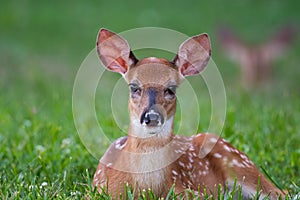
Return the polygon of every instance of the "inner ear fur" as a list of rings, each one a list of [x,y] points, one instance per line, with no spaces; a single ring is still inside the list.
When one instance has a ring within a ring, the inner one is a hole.
[[[133,65],[138,61],[130,49],[130,47],[127,41],[117,34],[113,32],[106,29],[102,28],[99,32],[97,39],[97,43],[96,47],[97,49],[98,55],[101,61],[108,70],[119,73],[124,74],[128,71],[129,67]]]

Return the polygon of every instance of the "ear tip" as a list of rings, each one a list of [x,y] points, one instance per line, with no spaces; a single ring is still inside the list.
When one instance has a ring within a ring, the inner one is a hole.
[[[109,32],[109,30],[103,27],[101,27],[99,31],[101,33]]]
[[[114,35],[115,35],[115,33],[107,29],[102,27],[102,29],[101,27],[98,33],[97,42],[97,43],[103,41],[108,38]]]
[[[209,35],[207,33],[203,33],[201,34],[197,36],[196,36],[198,41],[202,41],[199,43],[201,43],[203,47],[209,51],[209,55],[211,55],[210,50],[211,52],[211,47]]]
[[[209,36],[208,33],[205,33],[201,34],[201,35],[209,40]]]
[[[207,33],[203,33],[198,35],[197,35],[192,38],[196,39],[198,41],[208,41],[206,42],[210,43],[210,39],[208,34]]]

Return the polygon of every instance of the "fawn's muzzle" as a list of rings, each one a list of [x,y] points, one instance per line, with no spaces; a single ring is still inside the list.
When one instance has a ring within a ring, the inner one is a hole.
[[[164,122],[164,118],[160,111],[159,110],[158,106],[156,103],[156,97],[157,93],[156,88],[152,87],[151,87],[147,89],[148,99],[148,105],[147,107],[141,116],[140,123],[144,125],[146,125],[150,127],[153,127],[162,125]]]

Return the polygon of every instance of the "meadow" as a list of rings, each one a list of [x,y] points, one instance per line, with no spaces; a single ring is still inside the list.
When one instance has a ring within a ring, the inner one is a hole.
[[[217,26],[224,23],[234,27],[242,38],[246,38],[251,43],[258,43],[265,40],[277,28],[286,23],[292,23],[299,28],[300,16],[299,12],[300,6],[299,1],[240,1],[236,0],[225,3],[217,0],[207,1],[153,1],[145,2],[133,0],[128,2],[98,1],[85,2],[81,1],[3,1],[0,10],[0,187],[0,199],[81,199],[85,198],[98,199],[109,198],[97,194],[91,187],[91,180],[99,160],[88,151],[80,138],[74,125],[72,106],[72,94],[75,77],[80,65],[91,50],[95,48],[96,35],[101,27],[105,27],[116,32],[120,32],[139,27],[162,27],[172,29],[191,36],[204,32],[209,33],[212,43],[212,57],[222,75],[227,95],[226,119],[222,137],[247,154],[266,175],[281,188],[289,190],[291,199],[300,199],[300,81],[299,55],[300,49],[299,36],[285,54],[279,57],[274,64],[274,80],[268,88],[255,88],[251,90],[244,90],[239,81],[239,67],[229,60],[220,49],[215,33]],[[110,109],[110,99],[103,93],[96,97],[96,110],[103,128],[111,140],[121,136]],[[206,132],[209,123],[210,103],[205,96],[199,105],[204,112],[197,131]],[[205,90],[205,84],[197,84],[196,79],[190,78],[191,83],[196,91]],[[121,77],[108,74],[108,78],[114,83]],[[136,53],[140,57],[146,56],[152,50]],[[154,51],[154,55],[159,56],[160,52]],[[201,93],[197,94],[201,100]],[[174,55],[165,54],[170,57]]]

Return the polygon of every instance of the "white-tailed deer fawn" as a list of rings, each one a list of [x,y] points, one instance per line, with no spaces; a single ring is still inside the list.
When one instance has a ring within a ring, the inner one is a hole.
[[[290,26],[281,27],[270,39],[263,43],[255,45],[248,44],[235,35],[229,28],[224,26],[218,29],[218,37],[221,45],[224,50],[233,61],[237,62],[240,67],[241,71],[241,79],[242,83],[246,88],[250,88],[256,86],[269,82],[272,78],[273,68],[274,61],[284,53],[287,48],[292,42],[295,36],[296,31],[293,26],[289,25]]]
[[[212,134],[198,134],[191,137],[175,135],[173,131],[173,122],[176,109],[176,89],[185,76],[197,75],[205,68],[210,58],[210,42],[207,34],[203,34],[190,38],[181,45],[175,58],[171,62],[165,59],[151,57],[138,60],[131,51],[127,41],[116,34],[105,29],[101,29],[98,36],[97,45],[97,51],[102,62],[108,70],[120,73],[128,84],[130,91],[129,103],[130,121],[128,136],[120,138],[112,144],[101,159],[94,176],[93,185],[99,192],[106,191],[116,197],[120,194],[124,194],[124,183],[134,188],[136,192],[150,189],[159,197],[165,197],[174,183],[175,193],[184,193],[188,188],[200,195],[206,190],[209,194],[216,195],[219,187],[232,189],[235,182],[242,187],[242,194],[245,199],[255,194],[257,190],[261,192],[262,196],[269,195],[273,198],[285,194],[267,180],[264,176],[247,156],[222,139]]]

